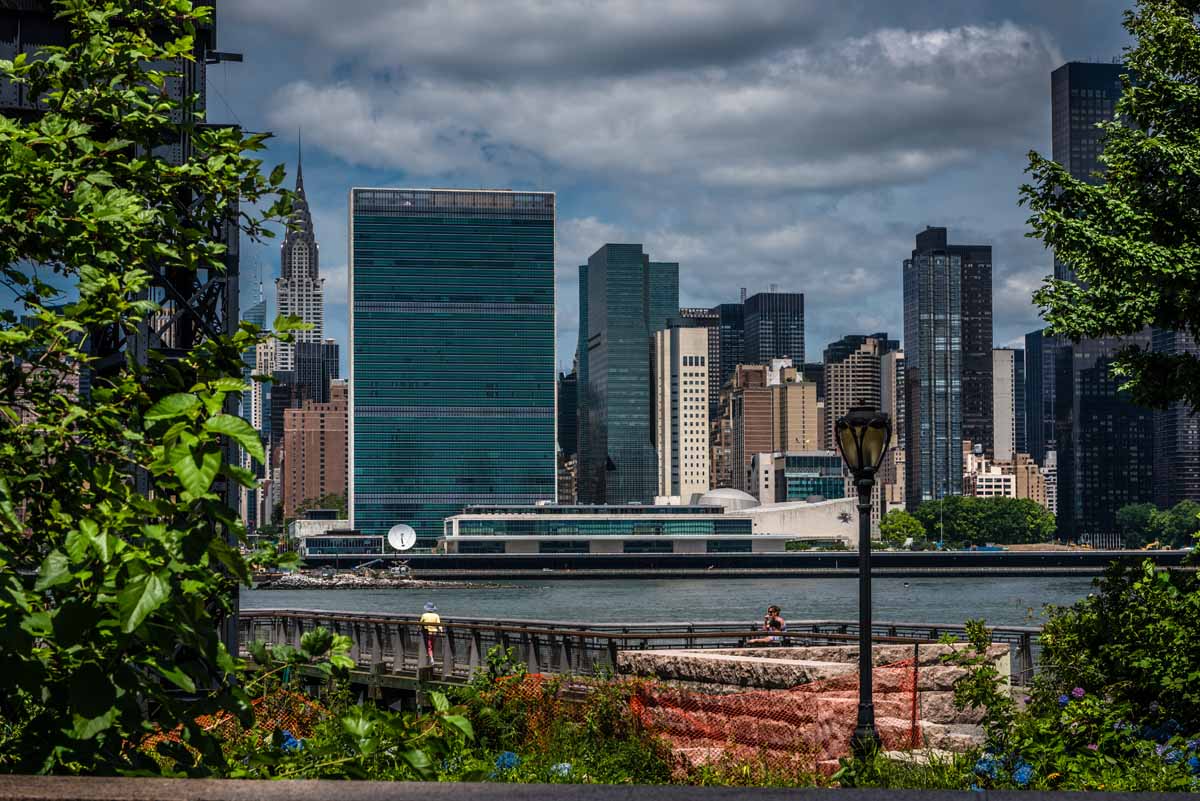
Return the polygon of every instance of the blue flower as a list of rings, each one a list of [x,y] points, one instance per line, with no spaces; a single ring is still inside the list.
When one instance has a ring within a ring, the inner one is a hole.
[[[983,757],[978,760],[974,768],[974,772],[979,775],[994,779],[998,778],[999,774],[1000,766],[996,760],[989,757]]]
[[[1195,751],[1200,749],[1200,739],[1195,739],[1187,741],[1186,747],[1188,751]]]
[[[1058,701],[1059,705],[1065,707],[1069,702],[1069,697],[1065,694],[1059,696]]]
[[[550,772],[556,776],[565,777],[571,774],[572,767],[571,763],[562,762],[564,763],[556,763],[550,767]]]
[[[288,752],[293,752],[301,750],[304,748],[303,740],[297,740],[289,730],[284,730],[281,732],[282,738],[280,745],[281,750]]]
[[[508,770],[514,768],[520,764],[520,757],[515,753],[511,751],[504,751],[497,756],[494,765],[497,770]]]
[[[1178,749],[1172,748],[1167,751],[1163,756],[1164,761],[1169,765],[1178,763],[1183,760],[1184,753]]]
[[[1187,765],[1191,774],[1194,775],[1200,776],[1200,756],[1194,755],[1187,760]]]
[[[1033,776],[1034,770],[1032,766],[1023,761],[1018,761],[1017,765],[1012,774],[1012,778],[1015,783],[1021,786],[1027,785]]]

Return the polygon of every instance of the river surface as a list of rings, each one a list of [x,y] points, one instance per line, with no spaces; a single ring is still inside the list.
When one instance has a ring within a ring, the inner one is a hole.
[[[841,578],[747,579],[716,579],[500,581],[496,587],[428,589],[243,590],[242,608],[270,608],[419,614],[425,601],[434,601],[443,617],[539,619],[569,623],[616,622],[759,621],[767,604],[779,604],[785,619],[857,619],[857,580]],[[1093,587],[1090,578],[974,578],[874,579],[874,615],[876,620],[935,624],[959,624],[969,618],[983,618],[991,625],[1039,625],[1045,604],[1068,605],[1087,595]]]

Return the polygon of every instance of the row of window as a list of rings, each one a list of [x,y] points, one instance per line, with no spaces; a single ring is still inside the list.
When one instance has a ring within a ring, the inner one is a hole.
[[[588,554],[592,552],[588,540],[571,540],[539,543],[538,552],[542,554]],[[673,542],[622,541],[622,553],[631,554],[668,554],[676,552]],[[752,541],[747,540],[706,540],[706,553],[752,553]],[[470,541],[458,543],[457,550],[460,554],[503,554],[507,551],[504,542],[479,542]]]

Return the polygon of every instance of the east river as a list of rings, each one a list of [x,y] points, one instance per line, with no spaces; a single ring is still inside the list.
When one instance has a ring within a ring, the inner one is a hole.
[[[566,623],[617,622],[759,621],[767,604],[778,604],[785,619],[857,619],[857,581],[843,578],[675,579],[512,581],[483,588],[290,590],[244,590],[242,608],[272,608],[354,612],[384,612],[418,614],[426,600],[435,602],[444,618],[478,618],[542,619]],[[1037,625],[1042,622],[1044,605],[1069,605],[1093,591],[1091,578],[973,578],[875,579],[874,584],[875,620],[953,625],[969,618],[983,618],[991,625]]]

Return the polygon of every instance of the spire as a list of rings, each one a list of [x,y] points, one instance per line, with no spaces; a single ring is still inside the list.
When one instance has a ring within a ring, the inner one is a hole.
[[[304,190],[303,187],[302,162],[302,129],[298,129],[298,158],[296,184],[296,191],[303,197]]]

